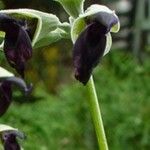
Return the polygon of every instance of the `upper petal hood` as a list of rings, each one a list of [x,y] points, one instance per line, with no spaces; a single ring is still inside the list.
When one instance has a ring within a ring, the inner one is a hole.
[[[30,93],[32,89],[32,85],[28,85],[30,86],[26,85],[26,84],[22,79],[15,77],[5,77],[7,76],[0,78],[0,116],[1,116],[6,112],[12,101],[12,86],[13,84],[16,85],[21,88],[21,89],[24,93],[26,95]]]
[[[100,21],[104,26],[107,21],[109,23],[111,20],[111,18],[115,18],[113,19],[117,21],[111,26],[111,30],[109,31],[114,32],[118,32],[120,28],[120,24],[118,16],[114,13],[116,12],[103,5],[93,4],[95,5],[92,5],[88,8],[87,9],[83,15],[81,13],[80,17],[90,17],[91,19],[97,17],[95,18],[99,19],[99,23]],[[101,18],[98,18],[99,17]]]
[[[74,43],[75,41],[76,40],[78,36],[85,27],[88,21],[90,21],[94,20],[98,21],[102,24],[107,26],[110,30],[110,32],[118,32],[120,28],[120,23],[118,18],[114,11],[110,10],[108,7],[101,5],[93,4],[95,5],[92,5],[82,14],[75,20],[72,26],[71,33],[71,37]]]

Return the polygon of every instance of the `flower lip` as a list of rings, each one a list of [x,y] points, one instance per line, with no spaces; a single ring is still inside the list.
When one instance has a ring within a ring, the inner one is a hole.
[[[3,81],[4,82],[0,82],[0,116],[2,116],[7,110],[11,103],[12,94],[11,83]]]
[[[26,84],[22,79],[15,77],[8,77],[6,78],[0,78],[0,116],[1,116],[6,112],[10,105],[12,101],[12,85],[14,84],[21,88],[25,95],[29,95],[27,94],[31,93],[32,87],[31,83],[30,85],[26,85]]]
[[[26,95],[30,94],[33,88],[33,86],[31,82],[29,85],[25,85],[27,84],[24,82],[25,81],[20,78],[16,77],[8,77],[3,80],[11,83],[19,87],[24,93]]]

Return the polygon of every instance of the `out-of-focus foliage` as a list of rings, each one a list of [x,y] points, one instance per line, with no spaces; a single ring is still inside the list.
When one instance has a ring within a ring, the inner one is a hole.
[[[56,87],[58,83],[59,67],[58,65],[60,57],[60,53],[58,51],[58,46],[52,46],[50,47],[46,47],[41,49],[41,51],[36,54],[34,60],[33,60],[29,63],[32,65],[27,68],[29,68],[26,74],[27,78],[31,81],[36,85],[36,83],[42,81],[44,83],[48,90],[52,91],[55,90]],[[38,62],[40,63],[35,63]]]
[[[96,70],[94,74],[98,96],[100,100],[106,132],[110,149],[115,150],[130,150],[141,149],[146,150],[150,148],[150,121],[149,117],[150,111],[150,99],[149,95],[150,87],[150,77],[149,79],[150,71],[149,60],[142,66],[138,65],[130,54],[115,51],[105,57],[101,65]],[[86,102],[86,92],[84,91],[84,87],[74,81],[70,84],[61,86],[57,92],[57,95],[51,95],[45,92],[43,86],[39,85],[35,90],[34,97],[25,99],[23,99],[17,96],[16,98],[17,102],[10,108],[8,112],[0,121],[6,122],[10,125],[23,129],[28,136],[27,140],[23,143],[25,149],[34,149],[39,150],[43,149],[47,150],[51,149],[62,150],[85,150],[96,150],[97,148],[95,136],[91,122],[90,115],[88,111],[88,106]],[[17,103],[20,101],[25,103]],[[67,76],[70,76],[70,72]],[[32,144],[37,143],[39,144]]]
[[[55,43],[50,46],[39,49],[36,49],[34,53],[34,56],[27,66],[28,68],[26,72],[26,76],[29,81],[34,82],[32,83],[36,86],[39,83],[43,83],[45,90],[49,91],[54,92],[56,91],[58,86],[64,81],[64,82],[68,82],[69,80],[68,75],[68,71],[70,71],[71,65],[72,65],[70,60],[71,56],[71,42],[67,41],[62,41]]]
[[[2,1],[0,1],[0,9],[3,9],[4,7],[4,5]]]
[[[72,45],[67,41],[61,41],[50,46],[34,50],[33,54],[33,58],[28,65],[27,77],[30,82],[33,82],[35,89],[32,97],[22,98],[18,92],[14,94],[16,102],[12,104],[6,115],[2,118],[0,118],[0,122],[6,123],[23,130],[27,135],[27,140],[22,143],[25,150],[50,150],[97,150],[97,143],[86,101],[86,93],[83,86],[73,79],[71,69],[71,53]],[[124,52],[117,51],[114,50],[104,58],[100,66],[96,70],[94,74],[98,96],[100,99],[101,107],[109,146],[111,150],[146,150],[150,149],[150,121],[149,117],[150,111],[150,97],[149,93],[150,89],[150,60],[146,58],[142,65],[137,64],[130,52],[132,50],[127,50]],[[7,4],[5,8],[11,8],[26,7],[55,13],[63,19],[61,20],[66,20],[66,14],[64,13],[59,5],[51,0],[28,0],[24,1],[14,0],[2,0]],[[91,3],[101,2],[100,0],[88,0]],[[55,91],[56,94],[54,95],[47,91]],[[7,67],[5,60],[3,59],[2,63]],[[4,58],[1,52],[0,53],[0,57]],[[105,0],[101,1],[106,2]]]

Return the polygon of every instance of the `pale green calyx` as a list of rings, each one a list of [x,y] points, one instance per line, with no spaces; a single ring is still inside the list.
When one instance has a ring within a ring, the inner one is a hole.
[[[12,74],[12,73],[1,67],[0,68],[0,78],[9,77],[15,76]]]
[[[31,9],[14,9],[10,10],[1,10],[0,13],[4,13],[17,19],[23,19],[29,21],[35,21],[36,23],[33,30],[35,30],[34,33],[32,40],[32,45],[34,48],[43,47],[41,46],[46,46],[54,42],[55,42],[60,39],[63,38],[69,37],[70,34],[69,34],[68,30],[70,30],[70,27],[68,23],[62,23],[60,22],[58,17],[55,15]],[[55,41],[53,38],[55,35]],[[53,33],[51,37],[51,32]],[[0,46],[2,48],[3,45]],[[59,32],[59,33],[57,32],[58,30]],[[60,34],[59,35],[59,36],[56,35]]]
[[[83,12],[84,2],[86,0],[54,0],[60,3],[69,15],[73,17],[73,18],[77,18],[79,15],[80,14],[84,13]]]
[[[18,131],[18,129],[16,128],[14,128],[10,126],[4,124],[0,124],[0,134],[1,132],[10,131]]]
[[[112,45],[112,38],[110,32],[106,34],[106,45],[103,56],[107,54],[110,50]]]

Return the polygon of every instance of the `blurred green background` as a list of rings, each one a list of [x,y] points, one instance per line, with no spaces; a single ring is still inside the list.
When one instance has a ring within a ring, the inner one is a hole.
[[[46,47],[34,50],[33,59],[29,62],[26,74],[26,79],[34,84],[34,89],[32,95],[28,97],[22,97],[22,94],[16,90],[13,102],[7,113],[0,119],[1,123],[10,125],[19,129],[26,133],[27,137],[26,141],[20,141],[25,150],[96,150],[98,149],[96,137],[88,108],[88,105],[86,101],[86,92],[83,86],[74,79],[73,74],[73,70],[71,57],[72,43],[68,40],[63,40]],[[92,0],[86,0],[85,8],[86,7],[93,3],[105,4],[116,10],[120,17],[121,23],[121,30],[117,35],[113,35],[114,39],[112,51],[105,57],[103,59],[100,65],[94,70],[94,78],[101,107],[106,134],[110,150],[150,150],[150,65],[150,61],[149,57],[150,47],[148,42],[142,42],[147,32],[141,30],[142,34],[141,45],[140,45],[139,49],[134,49],[134,40],[136,24],[139,24],[136,20],[138,7],[138,1],[130,0]],[[5,0],[0,2],[1,9],[24,8],[32,8],[48,12],[55,13],[60,17],[62,21],[67,21],[68,16],[63,10],[61,6],[52,0]],[[9,64],[2,58],[2,63],[6,66]],[[1,52],[0,56],[4,56]],[[142,7],[145,11],[145,6]]]

